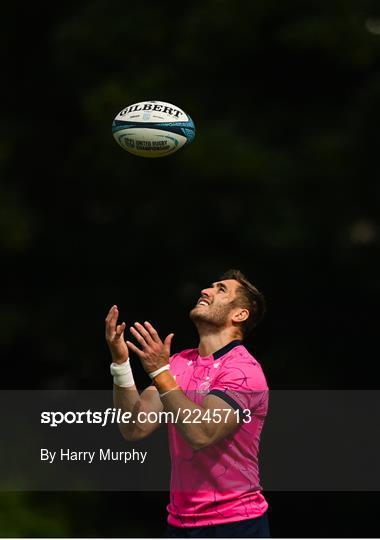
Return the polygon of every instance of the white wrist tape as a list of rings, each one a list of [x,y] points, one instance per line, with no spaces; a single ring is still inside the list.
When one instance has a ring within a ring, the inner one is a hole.
[[[110,371],[113,376],[113,381],[115,385],[122,387],[131,387],[135,385],[132,371],[130,363],[128,357],[127,361],[123,362],[122,364],[112,363],[110,367]]]
[[[166,365],[152,372],[148,373],[149,376],[152,380],[158,375],[164,371],[169,370],[171,365],[167,364]]]

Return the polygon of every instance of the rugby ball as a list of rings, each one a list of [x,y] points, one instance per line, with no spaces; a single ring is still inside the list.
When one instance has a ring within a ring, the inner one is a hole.
[[[112,132],[116,141],[122,148],[135,155],[150,158],[163,157],[173,153],[193,141],[195,134],[195,127],[191,117],[178,107],[169,103],[158,101],[143,101],[126,107],[119,112],[112,123]]]

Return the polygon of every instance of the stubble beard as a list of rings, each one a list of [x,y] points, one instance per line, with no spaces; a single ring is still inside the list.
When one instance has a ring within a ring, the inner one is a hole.
[[[223,306],[213,307],[211,313],[209,309],[205,310],[197,309],[196,307],[191,310],[189,314],[190,318],[197,328],[204,327],[208,327],[215,330],[224,326],[226,322],[227,316],[230,311],[231,307],[230,305]]]

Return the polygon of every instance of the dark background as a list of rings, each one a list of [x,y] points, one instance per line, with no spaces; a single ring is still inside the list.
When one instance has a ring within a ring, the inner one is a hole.
[[[376,1],[200,1],[173,3],[77,0],[60,3],[3,3],[0,24],[2,65],[0,147],[0,223],[1,261],[4,274],[0,316],[1,388],[108,388],[111,384],[108,368],[109,357],[103,338],[104,317],[112,304],[117,303],[127,324],[148,318],[163,335],[175,331],[174,351],[198,344],[187,314],[202,288],[230,267],[240,268],[266,294],[269,315],[246,344],[262,364],[271,388],[379,388],[377,343],[378,305],[380,298],[378,130],[380,115],[380,10]],[[157,536],[163,532],[168,494],[127,493],[3,493],[0,497],[0,535],[6,536]],[[377,513],[380,496],[374,493],[269,493],[272,536],[379,536]],[[147,99],[165,100],[186,110],[194,120],[198,131],[193,144],[168,158],[151,160],[134,157],[119,148],[111,136],[111,120],[124,106]],[[135,378],[143,386],[149,381],[135,360]]]

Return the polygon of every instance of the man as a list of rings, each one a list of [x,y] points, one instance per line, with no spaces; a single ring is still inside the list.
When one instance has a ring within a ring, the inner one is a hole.
[[[258,468],[258,452],[260,436],[268,405],[268,388],[260,365],[242,344],[243,337],[262,319],[265,307],[263,295],[237,270],[230,270],[209,287],[202,290],[200,298],[189,314],[199,333],[199,349],[187,349],[170,357],[171,334],[162,342],[156,331],[150,323],[136,323],[129,329],[140,347],[123,338],[125,323],[117,324],[118,312],[116,305],[111,308],[106,319],[106,337],[112,356],[111,372],[114,376],[114,406],[125,411],[131,411],[136,420],[140,411],[172,411],[179,421],[168,425],[172,467],[167,537],[268,537],[267,503],[261,492]],[[137,355],[153,383],[139,395],[135,385],[129,361],[129,349]],[[119,425],[126,440],[138,440],[147,436],[158,427],[159,423],[139,423]]]

